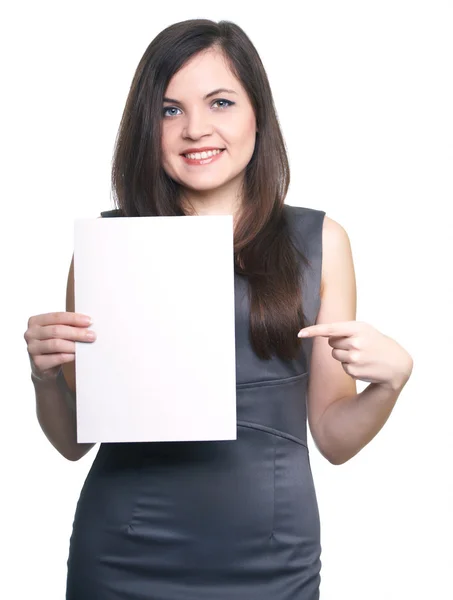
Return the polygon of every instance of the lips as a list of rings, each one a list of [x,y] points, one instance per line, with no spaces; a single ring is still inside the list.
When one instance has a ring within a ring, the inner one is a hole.
[[[216,147],[204,147],[200,148],[191,148],[185,149],[183,153],[180,154],[184,155],[188,154],[205,152],[209,151],[220,150],[222,151],[226,148]]]
[[[223,156],[223,151],[221,151],[209,157],[197,159],[187,157],[183,153],[181,156],[185,163],[188,165],[200,166],[212,164],[218,160]]]

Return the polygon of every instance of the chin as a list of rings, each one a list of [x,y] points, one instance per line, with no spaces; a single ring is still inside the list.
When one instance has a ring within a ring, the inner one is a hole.
[[[214,192],[222,187],[223,186],[213,185],[199,186],[182,184],[184,185],[182,186],[186,189],[196,193],[196,192],[203,193]]]
[[[231,180],[216,180],[212,179],[203,181],[201,177],[199,181],[193,181],[177,180],[180,185],[193,191],[205,192],[206,191],[213,191],[229,184]]]

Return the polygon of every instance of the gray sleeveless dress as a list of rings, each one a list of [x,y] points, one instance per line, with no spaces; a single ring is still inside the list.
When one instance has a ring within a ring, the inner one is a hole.
[[[304,340],[308,363],[303,355],[290,362],[274,357],[269,361],[262,361],[253,353],[248,336],[249,310],[246,278],[235,274],[237,417],[237,441],[101,444],[85,482],[76,509],[69,549],[66,600],[317,600],[319,595],[321,556],[319,513],[307,447],[306,395],[312,345],[312,339]],[[284,204],[293,240],[311,261],[311,269],[304,269],[303,290],[304,312],[310,325],[315,323],[320,303],[323,211]],[[120,216],[117,210],[102,212],[103,217]]]

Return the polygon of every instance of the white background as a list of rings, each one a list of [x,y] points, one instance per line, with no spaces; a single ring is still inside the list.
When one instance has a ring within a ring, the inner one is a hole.
[[[96,451],[74,464],[63,459],[46,439],[37,422],[24,334],[29,316],[64,309],[67,275],[73,249],[73,220],[96,216],[112,207],[109,177],[114,140],[135,67],[154,35],[173,22],[197,17],[234,20],[246,31],[258,49],[269,76],[292,167],[292,180],[287,203],[321,209],[347,229],[353,249],[358,287],[358,319],[368,322],[403,345],[414,356],[414,372],[383,431],[357,456],[343,466],[332,466],[309,444],[321,515],[323,555],[321,594],[322,600],[452,599],[453,585],[449,572],[452,562],[452,404],[451,367],[452,320],[451,223],[453,136],[453,6],[451,2],[411,0],[286,2],[253,5],[242,2],[210,3],[192,2],[9,2],[2,15],[1,56],[2,87],[1,132],[2,212],[0,236],[2,341],[1,346],[1,534],[2,572],[0,596],[10,600],[30,598],[63,599],[68,545],[77,497]]]

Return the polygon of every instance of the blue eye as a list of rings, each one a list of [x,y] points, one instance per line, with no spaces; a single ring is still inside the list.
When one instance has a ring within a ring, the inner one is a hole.
[[[230,106],[236,104],[233,102],[225,99],[219,98],[214,101],[213,104],[223,103],[225,105],[219,107],[222,111]],[[175,111],[180,110],[178,107],[172,106],[168,106],[170,107],[164,107],[163,110],[163,116],[166,117],[173,117],[178,116],[175,114],[169,114],[166,112],[171,110]]]
[[[179,108],[175,107],[165,107],[163,110],[163,116],[167,116],[166,113],[166,111],[171,110],[180,110]],[[174,115],[167,115],[170,116],[176,116]]]
[[[234,104],[234,102],[224,99],[218,99],[214,101],[214,104],[221,102],[225,103],[228,105],[224,107],[219,107],[221,108],[225,108]]]

